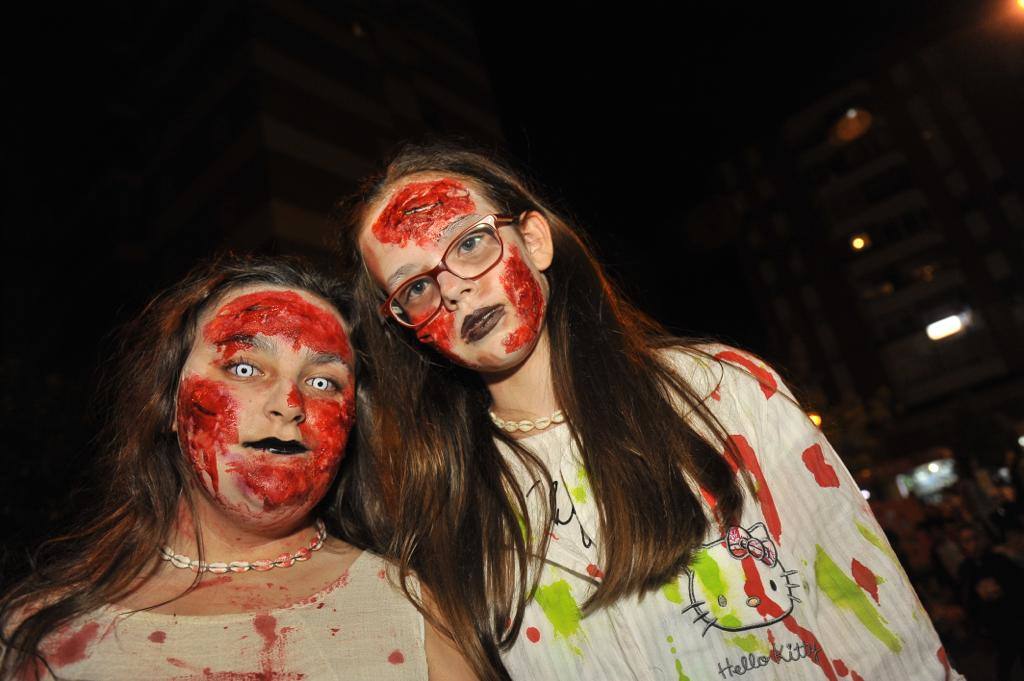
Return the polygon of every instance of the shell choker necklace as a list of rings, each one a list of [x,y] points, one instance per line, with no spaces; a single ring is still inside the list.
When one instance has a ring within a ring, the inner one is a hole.
[[[510,433],[517,432],[529,432],[533,430],[543,430],[554,424],[560,424],[565,422],[565,417],[561,409],[555,411],[549,416],[545,416],[534,419],[512,420],[507,421],[497,416],[491,409],[487,411],[493,423],[499,428]]]
[[[287,568],[298,562],[309,560],[313,552],[320,550],[326,538],[326,531],[325,524],[321,519],[317,519],[315,524],[316,534],[305,546],[292,553],[285,553],[273,559],[252,561],[212,562],[203,562],[175,552],[169,547],[165,546],[161,547],[160,552],[161,558],[177,568],[194,570],[199,573],[208,572],[215,574],[220,574],[228,572],[266,571],[275,568]]]

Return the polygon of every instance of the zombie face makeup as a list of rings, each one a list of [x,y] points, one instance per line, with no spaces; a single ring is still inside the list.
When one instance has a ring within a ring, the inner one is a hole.
[[[519,365],[530,355],[542,334],[548,287],[522,236],[520,225],[511,225],[498,229],[502,246],[501,259],[495,267],[476,279],[462,279],[449,272],[438,273],[437,281],[444,302],[437,314],[415,330],[417,338],[458,364],[484,372],[506,371]],[[392,293],[403,283],[436,266],[450,246],[461,248],[451,240],[485,216],[499,213],[471,184],[458,179],[433,177],[398,183],[371,218],[360,237],[360,248],[370,273],[386,293]]]
[[[354,384],[351,372],[352,354],[340,317],[329,305],[304,292],[267,287],[235,291],[200,320],[198,334],[184,368],[178,394],[176,423],[181,448],[193,467],[197,481],[217,509],[249,524],[269,524],[303,516],[323,497],[340,464],[355,412]]]

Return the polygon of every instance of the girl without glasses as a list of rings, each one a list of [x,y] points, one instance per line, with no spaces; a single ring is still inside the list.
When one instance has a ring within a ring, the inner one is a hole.
[[[381,486],[369,513],[374,540],[429,587],[451,630],[480,676],[529,679],[708,679],[737,677],[756,668],[759,679],[959,679],[949,667],[932,626],[853,480],[818,429],[808,420],[774,371],[757,358],[729,347],[672,337],[619,296],[576,228],[511,169],[488,155],[450,144],[407,145],[357,197],[342,205],[342,244],[362,321],[356,334],[368,356],[363,385],[373,412],[370,441]]]
[[[45,545],[30,575],[0,600],[2,678],[213,679],[427,678],[424,636],[432,670],[449,678],[467,678],[463,661],[428,628],[425,633],[422,617],[387,580],[382,559],[355,547],[365,543],[346,506],[363,494],[349,469],[333,486],[355,418],[355,359],[340,310],[345,299],[337,283],[292,261],[229,257],[207,263],[155,298],[125,332],[118,372],[111,384],[111,416],[106,442],[106,495],[99,511],[78,530]],[[329,535],[319,515],[330,504],[339,523]]]

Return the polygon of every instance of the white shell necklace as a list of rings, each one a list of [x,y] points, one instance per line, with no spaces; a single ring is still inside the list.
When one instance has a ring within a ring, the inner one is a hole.
[[[325,524],[321,519],[317,519],[315,524],[316,534],[307,545],[290,554],[284,553],[274,559],[252,561],[212,562],[202,562],[174,552],[170,547],[164,546],[160,549],[161,558],[177,568],[188,569],[201,573],[208,572],[215,574],[222,574],[228,572],[266,571],[278,567],[284,568],[293,566],[296,562],[309,560],[312,553],[321,549],[326,538],[326,531]]]
[[[540,417],[536,419],[511,420],[507,421],[500,418],[493,411],[489,410],[488,413],[493,423],[499,428],[510,433],[517,432],[529,432],[533,430],[543,430],[554,424],[560,424],[565,422],[565,417],[561,409],[553,412],[550,416]]]

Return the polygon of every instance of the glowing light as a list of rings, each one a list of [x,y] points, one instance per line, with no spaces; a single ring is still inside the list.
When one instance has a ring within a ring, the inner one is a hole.
[[[927,467],[930,472],[935,473],[939,471],[940,467],[938,463],[936,462],[930,462]]]
[[[1020,436],[1018,439],[1018,444],[1022,447],[1024,447],[1024,436]]]
[[[956,334],[962,331],[964,327],[964,321],[961,315],[952,315],[929,324],[926,328],[926,333],[931,340],[939,340]]]
[[[870,129],[872,122],[872,115],[868,111],[858,108],[848,108],[832,127],[830,133],[830,139],[833,144],[843,144],[848,143],[862,136]]]
[[[861,489],[860,492],[864,499],[867,500],[871,498],[871,494],[869,490],[863,489]]]
[[[813,412],[809,412],[807,415],[808,417],[815,426],[820,427],[822,419],[819,413]]]
[[[870,236],[865,233],[860,233],[851,237],[849,242],[851,248],[855,251],[860,251],[870,246],[871,244]]]

